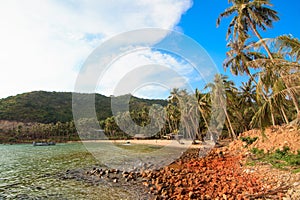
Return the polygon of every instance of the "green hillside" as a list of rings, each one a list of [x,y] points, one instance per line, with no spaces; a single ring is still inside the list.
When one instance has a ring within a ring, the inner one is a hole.
[[[24,122],[54,123],[59,122],[68,122],[73,120],[72,109],[72,92],[56,92],[36,91],[33,92],[25,93],[14,96],[11,96],[0,100],[0,120],[10,120]],[[112,116],[111,109],[111,98],[100,94],[96,94],[95,100],[95,104],[98,120],[104,120],[108,117]],[[167,105],[167,101],[163,100],[154,100],[142,99],[134,97],[131,97],[130,104],[131,109],[139,110],[146,106],[154,104],[160,104],[164,106]]]

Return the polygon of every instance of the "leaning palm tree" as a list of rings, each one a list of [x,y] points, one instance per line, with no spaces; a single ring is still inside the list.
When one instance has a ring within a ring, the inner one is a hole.
[[[241,74],[246,73],[254,82],[257,85],[255,78],[251,74],[249,68],[250,66],[258,69],[258,65],[255,66],[251,63],[256,63],[257,60],[266,60],[266,57],[262,54],[258,52],[254,52],[250,51],[254,46],[254,44],[250,44],[246,45],[246,41],[250,38],[249,31],[252,30],[258,39],[260,44],[264,47],[270,59],[273,60],[273,56],[269,48],[263,39],[258,31],[260,29],[265,30],[273,26],[273,21],[278,21],[279,17],[277,16],[277,12],[269,8],[269,7],[273,5],[269,3],[269,0],[229,0],[232,4],[232,6],[226,9],[225,12],[221,13],[217,21],[217,26],[219,25],[222,18],[227,17],[234,15],[229,25],[227,33],[227,39],[231,36],[231,40],[227,46],[231,48],[227,53],[227,58],[224,63],[224,68],[230,67],[232,73],[236,75],[240,73]],[[267,101],[267,96],[262,92],[261,94],[265,101]]]
[[[255,35],[259,40],[266,51],[270,59],[273,59],[271,52],[269,48],[258,31],[260,29],[265,30],[272,27],[274,21],[279,21],[278,13],[270,8],[272,5],[269,0],[229,0],[232,4],[232,6],[228,8],[222,13],[219,16],[217,20],[217,26],[219,26],[221,19],[233,15],[233,18],[230,23],[228,29],[227,34],[227,38],[232,37],[233,40],[245,41],[249,36],[248,31],[252,30]]]

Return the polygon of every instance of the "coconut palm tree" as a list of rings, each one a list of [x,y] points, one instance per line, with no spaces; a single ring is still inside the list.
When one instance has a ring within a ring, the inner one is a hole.
[[[243,132],[249,130],[250,128],[249,124],[253,116],[256,111],[256,96],[255,85],[254,87],[253,82],[250,78],[247,82],[242,82],[242,86],[239,87],[239,91],[237,95],[234,96],[232,105],[233,109],[233,114],[236,118],[237,124],[238,122],[238,127],[237,129],[242,131]]]
[[[279,21],[278,13],[270,8],[272,5],[269,0],[229,0],[230,3],[232,3],[232,6],[228,8],[222,13],[219,16],[217,20],[217,26],[219,26],[222,18],[227,17],[234,15],[229,25],[227,32],[227,40],[230,36],[234,40],[245,41],[249,36],[248,31],[252,30],[255,35],[259,40],[266,51],[270,59],[273,59],[271,52],[269,48],[258,31],[258,29],[265,30],[272,27],[274,21]]]
[[[297,85],[299,85],[299,79],[300,62],[299,64],[300,58],[300,40],[290,35],[283,35],[278,37],[274,40],[275,44],[275,45],[282,54],[284,56],[288,56],[289,58],[288,62],[284,61],[279,62],[290,70],[289,73],[285,73],[285,75],[283,78],[285,84],[286,84],[287,88],[294,87],[296,82]],[[295,94],[294,93],[290,91],[289,93],[292,99],[296,109],[296,110],[299,116],[300,115],[300,111],[298,103],[298,101]]]
[[[273,72],[270,68],[266,68],[266,70],[263,70],[259,72],[259,78],[258,83],[256,87],[257,98],[260,109],[264,109],[266,112],[266,110],[269,112],[264,113],[263,117],[264,116],[270,114],[271,120],[273,127],[276,123],[274,113],[275,115],[274,103],[271,98],[272,94],[272,84],[273,86],[275,80],[278,79],[278,74],[274,73]],[[262,126],[265,126],[268,122],[268,120],[266,120],[270,118],[265,118],[266,123],[261,123]],[[262,95],[265,98],[261,98]],[[265,97],[266,95],[267,97],[267,98]]]
[[[208,118],[211,106],[209,105],[208,98],[207,100],[208,95],[205,95],[201,94],[201,92],[197,89],[196,88],[195,94],[197,99],[198,107],[199,110],[202,118],[204,122],[205,126],[206,129],[207,127],[208,131],[210,131],[209,129],[209,125],[207,120]]]
[[[227,111],[226,106],[230,98],[230,94],[236,90],[232,81],[227,81],[228,77],[220,74],[215,74],[215,78],[213,83],[208,83],[205,87],[205,89],[210,87],[211,91],[212,104],[216,104],[221,107],[221,108],[225,115],[226,119],[225,124],[227,127],[232,139],[236,139],[236,135],[234,130],[232,124],[229,114]]]
[[[272,70],[278,69],[278,65],[281,67],[284,62],[282,59],[275,59],[264,39],[260,36],[259,29],[265,30],[268,28],[272,27],[274,21],[278,21],[279,19],[276,12],[270,8],[272,5],[269,0],[229,0],[233,5],[224,11],[226,12],[221,13],[217,21],[217,26],[219,25],[222,18],[233,15],[233,18],[229,25],[227,33],[227,40],[230,36],[234,43],[230,45],[233,52],[229,52],[227,66],[232,65],[231,69],[233,73],[237,74],[237,71],[243,71],[245,67],[239,64],[247,62],[247,65],[258,68],[264,67],[265,70],[268,70],[262,65],[267,65],[271,66]],[[262,46],[265,50],[268,56],[268,57],[250,60],[242,52],[245,48],[244,42],[250,37],[249,32],[251,29],[254,34],[259,40],[255,46]],[[299,44],[297,40],[293,38],[284,36],[277,39],[281,50],[286,49],[290,49],[290,53],[297,58],[299,58]],[[278,71],[287,88],[288,93],[292,100],[299,116],[299,108],[297,100],[286,79],[286,74],[281,68]],[[271,103],[265,93],[266,89],[264,90],[260,90],[260,94],[263,96],[264,100],[270,107],[272,122],[274,126],[275,122],[272,110],[273,111]],[[232,57],[235,59],[230,59]]]
[[[184,88],[183,90],[179,90],[178,95],[178,101],[180,105],[180,118],[182,127],[180,127],[183,132],[183,135],[187,138],[193,139],[194,144],[196,139],[196,138],[200,136],[198,131],[199,127],[199,112],[198,107],[197,100],[193,94],[189,94]]]
[[[283,83],[282,78],[278,78],[273,85],[272,89],[273,93],[272,98],[273,98],[276,105],[276,106],[280,112],[286,124],[290,123],[289,122],[289,120],[286,114],[286,105],[288,105],[287,98],[286,100],[286,95],[275,95],[286,89],[284,82]]]
[[[180,92],[179,88],[173,88],[171,92],[170,91],[170,96],[168,98],[169,102],[170,102],[177,105],[179,102],[179,98],[178,100],[179,96],[179,92]]]
[[[250,62],[252,66],[259,66],[265,69],[259,72],[259,76],[264,76],[260,78],[263,82],[260,83],[259,89],[260,93],[264,94],[267,90],[267,86],[271,89],[274,85],[275,81],[280,79],[285,86],[287,92],[285,97],[291,99],[297,113],[300,114],[299,108],[298,97],[300,92],[298,88],[294,86],[299,85],[299,79],[296,77],[299,77],[299,72],[300,67],[299,63],[286,60],[283,57],[285,56],[280,53],[274,54],[274,60],[266,59],[257,59]],[[264,90],[261,89],[264,84]]]
[[[180,124],[181,115],[180,106],[182,106],[179,101],[180,97],[180,93],[182,93],[183,92],[178,89],[180,88],[173,88],[171,92],[170,91],[170,95],[168,98],[169,103],[167,106],[168,120],[170,131],[178,130],[179,122]]]

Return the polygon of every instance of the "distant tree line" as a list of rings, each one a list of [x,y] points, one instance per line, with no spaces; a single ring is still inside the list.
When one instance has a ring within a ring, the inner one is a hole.
[[[17,143],[21,142],[22,143],[26,142],[39,141],[50,141],[48,140],[60,142],[74,140],[79,140],[75,125],[73,121],[70,122],[62,123],[61,122],[45,124],[39,123],[17,123],[16,125],[12,125],[8,128],[4,129],[0,129],[0,143]]]

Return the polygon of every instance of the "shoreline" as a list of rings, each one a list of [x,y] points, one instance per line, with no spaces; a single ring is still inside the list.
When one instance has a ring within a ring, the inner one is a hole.
[[[245,162],[245,157],[241,154],[236,154],[228,149],[226,142],[224,144],[214,147],[208,152],[204,152],[203,157],[199,157],[199,151],[205,150],[204,145],[195,145],[199,148],[190,148],[179,158],[172,163],[159,169],[140,169],[130,172],[102,167],[99,168],[95,167],[91,170],[85,172],[85,178],[99,181],[102,183],[108,183],[113,187],[123,187],[130,192],[139,190],[141,199],[233,199],[259,199],[262,197],[269,199],[279,198],[284,196],[292,186],[286,185],[278,188],[273,184],[279,180],[265,181],[265,177],[261,172],[261,166],[251,167],[241,163]],[[136,142],[137,143],[149,143],[149,140]],[[274,174],[268,174],[271,178]],[[277,173],[275,169],[273,173]]]
[[[156,139],[134,139],[131,139],[127,140],[86,140],[80,141],[78,142],[87,143],[110,143],[114,145],[142,145],[161,146],[175,147],[184,148],[198,148],[203,145],[201,143],[200,141],[198,144],[192,144],[192,141],[188,141],[182,140],[180,144],[180,142],[176,140]]]
[[[150,145],[155,145],[159,146],[174,145],[178,143],[178,141],[177,140],[157,139],[117,139],[112,140],[108,139],[105,139],[101,140],[76,140],[62,141],[48,140],[51,141],[58,143],[56,144],[65,143],[106,143],[125,144],[131,144]],[[12,143],[6,142],[0,143],[0,145],[6,145],[25,144],[31,144],[36,141],[39,141],[37,140],[31,140],[33,141],[11,142]],[[190,146],[195,147],[199,147],[197,146],[201,145],[201,141],[197,141],[199,142],[196,144],[190,144]],[[187,141],[187,143],[191,142],[192,141]]]

